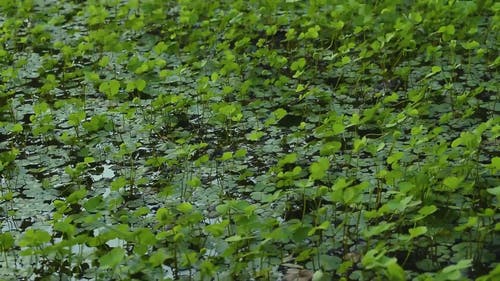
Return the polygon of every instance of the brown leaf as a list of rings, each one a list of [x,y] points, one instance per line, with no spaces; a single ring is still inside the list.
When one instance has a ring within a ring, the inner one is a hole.
[[[286,272],[286,276],[285,274],[283,281],[311,281],[314,273],[311,270],[293,268],[289,268]]]

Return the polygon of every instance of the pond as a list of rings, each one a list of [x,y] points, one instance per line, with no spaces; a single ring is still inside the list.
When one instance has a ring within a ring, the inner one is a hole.
[[[494,280],[500,275],[499,152],[499,76],[498,37],[499,5],[489,1],[377,1],[372,5],[351,1],[184,1],[138,0],[69,1],[35,0],[1,2],[0,167],[0,279],[10,280]]]

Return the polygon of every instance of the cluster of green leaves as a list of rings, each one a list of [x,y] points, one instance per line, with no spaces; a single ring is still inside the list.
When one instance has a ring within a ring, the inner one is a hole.
[[[107,0],[77,1],[5,1],[0,2],[0,139],[0,217],[1,278],[48,280],[89,277],[98,280],[274,280],[283,278],[282,265],[294,263],[314,272],[312,280],[495,280],[500,278],[500,195],[498,143],[500,132],[498,93],[500,88],[498,46],[500,5],[492,0],[470,1],[421,0],[413,1],[299,1]]]

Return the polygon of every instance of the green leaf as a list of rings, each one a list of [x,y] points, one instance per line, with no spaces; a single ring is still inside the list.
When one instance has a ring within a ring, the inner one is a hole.
[[[397,152],[395,152],[388,157],[387,159],[387,163],[390,164],[396,163],[398,161],[403,158],[404,154],[403,152],[399,151]]]
[[[477,41],[473,40],[471,41],[469,41],[465,43],[462,43],[462,47],[467,50],[470,50],[478,48],[480,45]]]
[[[194,176],[189,180],[187,182],[188,186],[193,187],[197,187],[201,186],[202,182],[201,182],[200,178],[199,178],[195,176]]]
[[[121,176],[117,178],[112,182],[111,183],[111,190],[113,191],[117,191],[121,188],[125,187],[127,184],[127,179],[123,176]]]
[[[344,66],[350,63],[351,61],[350,57],[348,56],[343,56],[340,61],[340,62],[335,63],[335,66],[340,67]]]
[[[286,117],[287,112],[286,110],[282,108],[279,108],[277,109],[272,113],[276,119],[276,121],[278,121],[284,117],[285,115]]]
[[[134,232],[134,234],[136,238],[137,243],[138,243],[142,245],[152,246],[152,245],[156,244],[157,240],[151,229],[147,228],[140,228]]]
[[[168,223],[172,221],[174,217],[172,213],[166,208],[162,207],[163,208],[159,208],[156,213],[156,220],[162,225],[168,224]]]
[[[359,152],[361,148],[365,147],[367,143],[367,139],[366,136],[362,136],[364,137],[360,139],[354,139],[353,151],[354,153],[358,153]]]
[[[234,157],[237,158],[244,158],[247,154],[247,149],[243,148],[240,148],[242,149],[238,149],[234,154]]]
[[[305,58],[299,58],[298,60],[294,61],[291,65],[291,70],[295,71],[299,71],[303,69],[305,67],[306,63],[306,62]]]
[[[388,266],[387,267],[386,274],[388,278],[388,280],[395,281],[407,281],[405,272],[401,266],[397,263],[395,259],[390,259],[393,261],[386,265]]]
[[[477,227],[478,223],[478,217],[476,216],[472,216],[468,218],[467,222],[455,227],[454,230],[459,231],[461,231],[460,232],[470,228],[473,228]]]
[[[277,164],[279,166],[277,167],[282,167],[287,164],[292,164],[296,162],[297,160],[297,153],[294,152],[294,153],[287,154],[284,158],[280,159]]]
[[[441,70],[441,67],[437,66],[432,66],[431,71],[432,73],[436,73],[441,72],[442,68]]]
[[[311,174],[310,176],[312,180],[319,180],[325,177],[327,171],[330,166],[329,160],[324,157],[320,157],[317,162],[312,163],[309,169]]]
[[[330,222],[328,221],[324,221],[324,222],[319,225],[320,226],[315,227],[308,231],[308,236],[312,236],[313,235],[319,230],[323,231],[327,229],[330,225]]]
[[[25,231],[24,235],[19,242],[19,246],[24,247],[37,247],[42,245],[50,241],[51,237],[49,233],[43,230],[29,228],[27,231]]]
[[[304,34],[304,38],[310,39],[314,39],[318,38],[320,29],[321,29],[320,26],[316,25],[313,27],[308,28],[307,32]]]
[[[135,83],[136,87],[138,91],[143,91],[145,89],[146,85],[146,81],[142,79],[138,79],[140,80],[136,80]]]
[[[417,221],[422,219],[432,214],[437,211],[437,207],[434,205],[426,205],[419,210],[418,213],[413,220]]]
[[[362,231],[363,237],[368,238],[372,237],[373,236],[378,235],[394,227],[395,223],[389,223],[384,221],[375,226],[369,227],[366,229]]]
[[[441,26],[438,30],[439,33],[443,33],[449,35],[453,35],[455,32],[455,27],[452,25],[449,25],[445,26]]]
[[[371,249],[363,256],[362,260],[362,264],[365,268],[370,269],[377,267],[381,265],[380,260],[382,260],[387,257],[385,257],[385,250]]]
[[[66,202],[70,204],[75,203],[84,198],[87,194],[87,190],[83,188],[78,190],[77,190],[72,193],[66,198]]]
[[[489,193],[496,196],[500,197],[500,186],[499,186],[492,188],[488,188],[487,191]]]
[[[414,13],[410,13],[409,16],[410,20],[414,23],[417,24],[421,22],[422,22],[423,19],[420,13],[416,12]]]
[[[307,248],[299,253],[299,255],[294,259],[298,262],[300,262],[308,260],[315,254],[313,253],[317,250],[314,248]]]
[[[436,74],[442,71],[442,68],[439,66],[432,66],[431,69],[431,73],[428,74],[424,77],[427,78],[428,78],[435,75]]]
[[[344,188],[344,193],[342,195],[342,203],[347,204],[355,203],[353,202],[358,200],[355,199],[358,199],[360,194],[353,188],[346,188],[345,190]]]
[[[103,82],[99,87],[99,91],[105,94],[108,98],[112,98],[116,96],[118,94],[120,86],[120,82],[117,80],[113,80],[115,79],[112,80]]]
[[[229,220],[223,220],[219,223],[216,223],[205,226],[205,230],[215,237],[219,237],[223,236],[229,224]]]
[[[121,248],[113,248],[110,252],[99,258],[100,267],[104,269],[110,268],[114,268],[122,262],[125,256],[125,250]]]
[[[223,161],[225,161],[233,158],[233,152],[224,152],[222,156],[218,158],[218,160]]]
[[[15,240],[10,232],[5,232],[7,233],[1,233],[0,236],[0,250],[1,252],[5,252],[13,248]]]
[[[336,21],[332,23],[331,24],[332,27],[337,30],[341,30],[343,28],[345,24],[342,20],[337,20],[339,21]]]
[[[198,253],[194,251],[187,251],[187,254],[185,251],[182,255],[181,258],[181,266],[189,267],[196,263],[198,259]]]
[[[153,47],[153,51],[158,55],[162,55],[162,53],[169,49],[166,43],[162,41],[160,41]]]
[[[318,270],[314,272],[312,279],[312,281],[321,281],[323,279],[324,275],[323,271],[319,270]]]
[[[137,74],[141,74],[148,71],[150,69],[148,64],[149,63],[145,62],[140,65],[140,66],[135,69],[134,73]]]
[[[423,226],[418,227],[409,229],[409,233],[411,238],[413,239],[414,238],[422,235],[426,233],[427,231],[427,227]]]
[[[168,257],[168,256],[165,251],[166,250],[160,249],[151,254],[148,261],[150,262],[153,267],[157,267],[163,264],[163,263]]]
[[[200,266],[201,276],[213,276],[216,274],[217,270],[217,268],[211,261],[207,260],[203,260]]]
[[[243,240],[243,238],[239,235],[234,235],[225,239],[226,242],[237,242]]]
[[[98,208],[100,208],[104,207],[103,204],[104,203],[102,195],[97,195],[99,196],[92,197],[86,201],[83,205],[85,209],[86,210],[90,212],[94,212],[98,210]]]
[[[21,123],[17,123],[13,125],[10,129],[11,132],[14,133],[19,133],[23,131],[23,125]]]
[[[461,271],[468,268],[472,266],[472,259],[462,259],[464,260],[460,260],[457,264],[448,266],[443,269],[436,275],[435,280],[461,280],[462,275]]]
[[[342,177],[338,178],[332,187],[333,190],[342,190],[347,187],[351,185],[353,181],[347,181],[345,177]]]
[[[332,125],[332,134],[334,135],[338,135],[344,132],[345,130],[345,126],[341,123],[336,123]]]
[[[128,92],[132,92],[136,87],[135,83],[133,82],[135,81],[128,81],[126,84],[126,86],[125,91]]]
[[[76,226],[75,226],[71,223],[71,219],[68,218],[63,221],[59,221],[55,223],[54,224],[54,230],[67,234],[68,236],[72,236],[76,231]]]
[[[447,177],[443,180],[443,184],[447,187],[452,191],[456,190],[460,185],[464,179],[464,177],[460,177],[450,176],[451,177]]]
[[[101,67],[106,67],[108,64],[110,60],[109,56],[104,56],[98,61],[98,65]]]
[[[91,157],[84,157],[84,159],[83,163],[86,164],[90,164],[95,162],[95,158]]]
[[[383,102],[384,103],[390,103],[398,101],[399,97],[400,96],[396,93],[392,93],[391,95],[384,97]],[[406,118],[406,116],[403,117]]]
[[[341,142],[337,141],[331,141],[333,142],[328,142],[322,145],[320,149],[320,155],[323,156],[329,156],[334,154],[340,150],[342,146]]]
[[[488,165],[490,169],[491,169],[494,174],[495,172],[500,170],[500,157],[493,157],[491,160],[491,164]]]
[[[178,205],[177,205],[176,209],[181,212],[184,213],[188,213],[192,211],[193,209],[193,205],[188,202],[183,202]]]

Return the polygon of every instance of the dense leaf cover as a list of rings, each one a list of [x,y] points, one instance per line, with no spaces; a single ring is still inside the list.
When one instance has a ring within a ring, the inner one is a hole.
[[[413,0],[346,1],[336,0],[176,0],[71,0],[0,0],[0,179],[0,280],[441,280],[500,280],[500,154],[499,51],[500,3],[495,1]]]

